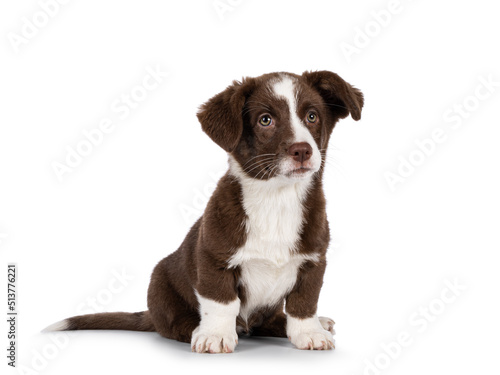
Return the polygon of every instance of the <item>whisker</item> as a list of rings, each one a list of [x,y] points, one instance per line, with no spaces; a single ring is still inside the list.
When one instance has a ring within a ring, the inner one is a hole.
[[[252,161],[254,162],[249,165],[254,165],[256,163],[266,160],[274,159],[274,156],[268,156],[266,157],[261,158],[263,159],[254,160]],[[248,166],[245,165],[244,167],[246,166],[248,169]]]
[[[261,170],[256,174],[254,178],[256,178],[260,175],[259,174],[265,171],[267,172],[268,168],[275,163],[269,162],[268,163],[268,164],[263,166]],[[262,180],[262,177],[261,178]]]
[[[346,171],[339,163],[330,161],[331,160],[326,160],[325,163],[325,165],[329,165],[330,166],[342,176],[343,178],[348,179],[347,177],[348,173]]]
[[[273,177],[275,176],[271,176],[274,172],[276,176],[276,173],[275,173],[278,168],[280,166],[276,165],[271,169],[270,177],[269,178]]]
[[[245,171],[248,173],[256,168],[261,166],[266,163],[273,162],[271,161],[275,159],[273,158],[268,158],[270,159],[262,160],[258,161],[254,163],[247,167],[244,171]],[[251,167],[253,168],[249,169],[247,169]]]
[[[251,161],[256,158],[266,156],[274,155],[276,154],[269,153],[267,154],[263,154],[257,155],[249,159],[242,167],[246,167],[244,166],[246,165]]]
[[[273,166],[265,173],[263,177],[267,175],[265,174],[268,174],[268,178],[271,178],[272,172],[277,166],[277,165],[273,163],[275,165]]]

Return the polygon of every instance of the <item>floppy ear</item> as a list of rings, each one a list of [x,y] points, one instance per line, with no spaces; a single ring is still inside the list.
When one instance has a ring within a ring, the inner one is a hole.
[[[246,97],[249,93],[251,79],[245,79],[241,82],[235,81],[222,92],[213,97],[201,106],[197,116],[202,126],[203,131],[217,144],[229,153],[233,151],[238,144],[243,131],[243,121],[242,110],[245,104]]]
[[[357,121],[361,118],[361,112],[364,102],[363,95],[361,91],[344,81],[341,77],[334,73],[329,71],[321,71],[309,72],[305,71],[302,76],[310,85],[318,91],[327,105],[331,113],[338,118],[346,118],[350,113],[352,118]]]

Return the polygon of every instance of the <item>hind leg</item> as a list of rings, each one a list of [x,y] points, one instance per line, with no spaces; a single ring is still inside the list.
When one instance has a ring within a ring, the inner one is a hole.
[[[164,267],[164,263],[160,262],[153,273],[148,291],[148,306],[152,321],[157,332],[164,337],[183,342],[190,343],[193,331],[200,324],[200,317],[196,307],[189,303],[177,292],[168,279],[168,272]]]
[[[158,304],[150,304],[149,310],[152,318],[153,323],[157,332],[164,337],[183,342],[190,343],[193,331],[199,325],[200,319],[197,311],[187,308],[180,307],[179,304],[183,305],[183,301],[179,298],[173,298],[170,295],[169,304],[174,303],[178,306],[175,307]]]

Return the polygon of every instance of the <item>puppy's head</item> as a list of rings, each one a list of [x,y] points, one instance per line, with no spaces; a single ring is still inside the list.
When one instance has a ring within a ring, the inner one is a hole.
[[[224,91],[216,95],[201,107],[197,115],[203,129],[211,139],[231,155],[243,173],[250,178],[265,180],[273,178],[280,178],[292,181],[309,177],[320,170],[331,133],[337,121],[351,114],[354,120],[360,120],[363,103],[363,94],[334,73],[327,71],[305,72],[300,76],[288,73],[273,73],[254,78],[246,78],[239,82],[235,81]]]

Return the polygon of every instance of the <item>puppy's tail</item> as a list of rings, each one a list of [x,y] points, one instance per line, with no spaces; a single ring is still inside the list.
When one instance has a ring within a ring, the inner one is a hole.
[[[156,331],[151,319],[149,311],[142,311],[144,312],[128,313],[123,312],[107,313],[101,313],[77,316],[66,319],[53,324],[44,329],[42,332],[80,330],[120,330],[143,331],[152,332]]]

